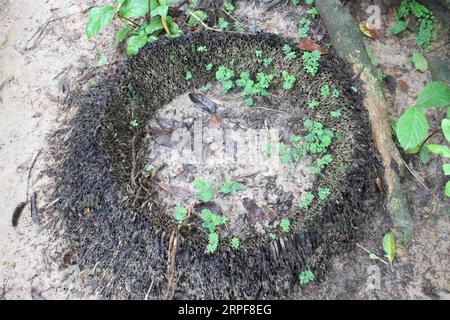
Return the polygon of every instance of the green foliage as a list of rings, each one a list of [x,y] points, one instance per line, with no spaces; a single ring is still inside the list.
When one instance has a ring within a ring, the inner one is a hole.
[[[313,109],[317,108],[320,104],[321,103],[316,100],[314,98],[312,101],[311,99],[308,103],[308,107],[309,109]]]
[[[263,61],[263,65],[267,68],[271,65],[274,59],[271,57],[267,57],[269,58],[264,58]]]
[[[218,25],[219,29],[223,30],[227,30],[229,27],[229,22],[227,21],[222,17],[220,17],[218,21]]]
[[[316,154],[326,152],[328,147],[330,146],[334,137],[334,133],[330,130],[324,129],[322,123],[316,121],[308,120],[304,120],[304,126],[309,132],[307,136],[304,137],[306,142],[305,146],[305,150],[313,154]]]
[[[230,14],[235,10],[235,6],[232,3],[228,2],[224,2],[223,6],[226,12],[228,12]]]
[[[287,218],[285,218],[281,220],[280,227],[282,231],[282,232],[287,233],[290,231],[290,226],[291,224],[289,219]]]
[[[158,39],[162,32],[170,38],[176,37],[180,35],[181,31],[179,27],[168,14],[169,7],[172,0],[116,0],[113,5],[106,5],[99,7],[92,8],[88,14],[88,21],[86,27],[86,36],[90,39],[96,35],[116,18],[125,25],[119,30],[115,38],[115,45],[117,46],[128,38],[127,45],[127,55],[134,55],[138,53],[140,49],[149,43]],[[136,21],[142,22],[140,24]]]
[[[208,236],[208,243],[206,248],[206,252],[210,254],[211,254],[217,251],[219,243],[219,235],[215,232],[211,232]]]
[[[225,224],[229,221],[229,217],[219,215],[215,213],[208,209],[204,209],[201,211],[202,227],[207,230],[211,233],[216,232],[217,228]]]
[[[321,88],[321,96],[323,96],[325,98],[330,97],[328,96],[332,93],[331,92],[329,85],[323,85]]]
[[[195,195],[201,200],[206,203],[211,201],[213,199],[214,195],[214,194],[211,189],[212,189],[211,185],[209,182],[196,178],[194,181],[194,188],[196,191]]]
[[[232,237],[230,241],[230,245],[232,249],[237,250],[240,246],[240,239],[236,237]]]
[[[225,194],[229,194],[233,192],[240,191],[242,187],[240,183],[232,181],[233,180],[226,180],[220,189],[220,192]]]
[[[254,102],[253,98],[249,97],[251,98],[246,98],[244,101],[244,102],[247,106],[251,106],[255,103]]]
[[[307,13],[314,19],[320,16],[318,9],[315,7],[312,8],[307,11]]]
[[[305,38],[307,37],[310,30],[311,23],[312,23],[309,19],[303,18],[299,21],[299,28],[298,33],[300,38]]]
[[[417,44],[423,48],[427,50],[430,46],[434,22],[434,17],[432,13],[428,8],[414,0],[403,0],[400,6],[397,11],[397,20],[394,26],[390,29],[391,33],[396,34],[400,34],[406,30],[409,23],[409,19],[410,15],[415,16],[418,20],[418,26],[416,31],[418,32]]]
[[[332,97],[337,98],[339,98],[341,95],[340,91],[338,89],[334,89],[332,92]]]
[[[299,207],[303,209],[307,209],[310,206],[314,199],[314,197],[313,193],[309,192],[307,192],[304,197],[302,201],[299,206]]]
[[[256,57],[262,57],[263,53],[263,51],[261,50],[255,50],[255,53]]]
[[[327,200],[331,194],[331,190],[328,188],[319,188],[318,191],[318,196],[321,201]]]
[[[134,119],[129,122],[129,123],[132,128],[137,128],[139,125],[138,121],[135,119]]]
[[[284,79],[283,87],[285,90],[289,90],[292,89],[294,84],[296,80],[296,78],[294,75],[290,75],[288,72],[284,71],[282,73],[283,81]]]
[[[113,20],[116,14],[117,10],[112,6],[108,5],[104,5],[104,6],[92,8],[88,14],[88,22],[86,26],[86,34],[89,39],[93,37],[105,27],[110,24]]]
[[[314,77],[317,74],[319,66],[319,60],[321,56],[321,52],[317,50],[313,50],[315,51],[309,52],[305,51],[302,56],[302,59],[304,63],[304,65],[303,69],[309,74]]]
[[[204,92],[207,92],[211,90],[213,86],[211,83],[207,83],[207,84],[201,87],[200,90]]]
[[[222,65],[218,69],[216,73],[216,80],[220,82],[222,85],[221,93],[225,94],[231,89],[234,87],[234,83],[233,83],[232,79],[235,75],[235,72],[227,67]]]
[[[199,24],[200,23],[205,21],[208,19],[208,15],[203,11],[202,10],[199,10],[191,12],[190,17],[188,21],[188,27],[192,28]]]
[[[291,45],[285,44],[282,48],[282,50],[285,55],[287,59],[291,60],[295,60],[297,57],[296,53],[294,52],[290,46]]]
[[[304,286],[305,285],[309,284],[310,282],[314,281],[315,277],[312,271],[310,270],[305,270],[300,273],[299,278],[300,285]]]
[[[394,261],[396,248],[395,246],[394,235],[390,232],[383,237],[382,245],[385,255],[385,256],[391,264]]]
[[[342,113],[340,109],[333,111],[330,113],[331,117],[335,118],[336,119],[340,119],[342,115]]]
[[[242,25],[239,21],[235,21],[234,26],[234,27],[237,32],[244,33],[245,31],[245,30]]]
[[[422,144],[428,135],[429,127],[424,111],[425,108],[442,108],[447,107],[450,103],[450,91],[447,84],[439,82],[433,82],[426,87],[419,96],[415,106],[408,108],[404,114],[398,120],[395,132],[398,140],[403,149],[408,150],[413,150]]]
[[[187,218],[187,208],[183,207],[179,205],[177,205],[175,209],[174,216],[176,221],[180,223],[183,223]]]
[[[412,56],[411,61],[417,70],[421,71],[422,72],[426,72],[428,69],[428,65],[427,61],[424,56],[417,52],[414,52]]]
[[[187,80],[191,80],[193,77],[192,73],[191,71],[187,71],[185,75],[185,79]]]
[[[274,241],[275,239],[276,241],[277,236],[274,232],[270,232],[268,235],[270,240]]]
[[[358,92],[358,88],[355,86],[351,86],[351,90],[353,93],[357,93]]]
[[[207,71],[211,71],[213,67],[213,65],[214,64],[211,63],[207,64],[205,68]]]
[[[198,52],[204,53],[208,51],[208,50],[207,46],[198,46],[197,49]]]

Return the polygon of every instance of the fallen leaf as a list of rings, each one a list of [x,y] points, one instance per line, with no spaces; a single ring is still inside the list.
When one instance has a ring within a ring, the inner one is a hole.
[[[301,40],[296,46],[302,50],[303,50],[311,52],[315,50],[319,50],[321,54],[326,54],[328,53],[328,49],[319,45],[320,44],[315,43],[312,39],[308,38],[304,40]]]
[[[368,37],[372,39],[377,39],[380,37],[380,33],[378,30],[369,28],[366,22],[362,22],[359,24],[359,28],[362,33]]]
[[[212,129],[221,128],[223,127],[222,119],[218,116],[217,115],[213,115],[210,120],[208,124],[208,128]]]
[[[408,93],[409,89],[409,87],[407,83],[405,81],[401,80],[397,80],[397,87],[400,91],[404,93]]]
[[[178,198],[182,199],[191,197],[193,193],[189,190],[183,188],[172,186],[166,184],[160,183],[156,183],[162,190],[168,193],[177,198]]]

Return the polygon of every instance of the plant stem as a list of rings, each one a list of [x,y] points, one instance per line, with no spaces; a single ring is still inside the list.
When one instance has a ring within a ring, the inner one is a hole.
[[[130,19],[123,16],[119,14],[118,13],[118,18],[126,21],[135,27],[140,28],[141,26],[141,25]]]
[[[193,13],[194,12],[189,11],[189,14],[193,17],[205,27],[206,29],[217,32],[222,32],[222,30],[217,29],[210,27],[201,20],[198,16]]]

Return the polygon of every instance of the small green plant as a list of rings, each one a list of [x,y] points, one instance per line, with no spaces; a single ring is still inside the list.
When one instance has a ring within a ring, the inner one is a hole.
[[[336,119],[340,119],[342,115],[342,112],[339,108],[338,110],[332,111],[330,113],[331,117],[332,117]]]
[[[290,226],[291,224],[289,219],[287,218],[283,218],[280,223],[280,227],[282,231],[282,232],[287,233],[290,231]]]
[[[244,103],[248,106],[253,106],[254,102],[253,98],[249,97],[250,98],[246,98],[244,101]]]
[[[223,30],[227,30],[229,27],[229,22],[227,21],[222,17],[220,17],[218,21],[218,25],[219,29]]]
[[[294,75],[290,75],[287,71],[283,71],[282,73],[283,81],[284,79],[283,87],[285,90],[289,90],[292,89],[294,84],[296,80],[296,78]]]
[[[262,57],[263,53],[263,51],[261,50],[255,50],[255,53],[256,57]]]
[[[307,192],[303,198],[303,199],[299,206],[300,208],[305,209],[309,208],[314,199],[314,197],[313,193],[309,192]]]
[[[328,188],[319,188],[318,191],[318,196],[321,201],[327,200],[330,195],[331,195],[331,190]]]
[[[395,133],[400,145],[406,152],[411,154],[420,153],[422,158],[426,158],[429,152],[437,154],[444,158],[450,158],[450,150],[447,145],[430,144],[426,144],[428,137],[429,129],[429,125],[424,111],[429,108],[435,108],[448,109],[450,102],[450,91],[447,83],[433,82],[426,86],[419,96],[414,106],[408,108],[399,119],[395,126]],[[450,144],[450,119],[442,119],[441,126],[442,134]],[[444,192],[446,196],[450,197],[450,182],[447,182]]]
[[[210,232],[214,232],[218,229],[217,228],[225,224],[229,221],[229,218],[225,216],[219,215],[215,213],[208,209],[204,209],[201,211],[202,227]]]
[[[211,83],[207,83],[207,84],[201,87],[200,90],[204,92],[207,92],[211,90],[213,86]]]
[[[277,235],[273,232],[270,232],[268,235],[270,240],[273,241],[277,239]]]
[[[235,21],[234,26],[234,27],[237,32],[244,33],[245,31],[244,27],[242,25],[239,21]]]
[[[272,64],[273,60],[273,58],[271,57],[267,57],[269,58],[264,58],[263,61],[263,65],[267,68]]]
[[[394,236],[391,232],[388,232],[383,238],[382,244],[384,252],[385,252],[385,256],[391,264],[391,265],[395,258],[395,254],[396,250]]]
[[[135,119],[134,119],[129,122],[129,123],[132,128],[137,128],[139,125],[138,121]]]
[[[197,179],[194,180],[194,188],[196,191],[195,195],[201,200],[206,203],[211,201],[213,199],[214,195],[214,194],[211,189],[212,189],[211,184],[208,182],[197,178]]]
[[[235,10],[235,7],[232,3],[228,2],[224,2],[223,5],[225,11],[230,14]]]
[[[418,71],[422,72],[426,72],[428,69],[428,63],[424,56],[418,52],[414,52],[411,58],[411,62],[415,67]]]
[[[207,71],[211,71],[213,67],[213,65],[214,64],[211,63],[207,64],[205,68]]]
[[[339,98],[341,96],[341,92],[337,89],[334,89],[332,92],[332,97],[337,98]]]
[[[191,80],[193,77],[193,75],[191,71],[187,71],[185,75],[185,79],[187,80]]]
[[[198,52],[204,53],[208,51],[208,50],[207,46],[198,46],[197,49]]]
[[[309,19],[303,18],[299,21],[299,28],[298,33],[300,38],[305,38],[307,37],[310,30],[311,23],[312,23]]]
[[[221,92],[224,94],[228,93],[228,91],[234,87],[234,83],[232,79],[235,75],[235,72],[227,67],[222,65],[218,69],[216,73],[216,80],[220,82],[222,86]]]
[[[226,194],[230,194],[234,192],[239,191],[241,190],[242,186],[240,183],[232,181],[233,180],[228,180],[224,182],[220,189],[220,192]]]
[[[183,223],[187,218],[187,212],[188,212],[187,208],[183,207],[179,205],[177,205],[175,209],[174,216],[176,221],[180,223]]]
[[[331,90],[329,86],[330,85],[323,85],[321,88],[321,96],[325,98],[329,97],[330,93],[331,95]]]
[[[219,244],[219,234],[218,236],[217,232],[210,232],[208,236],[208,243],[206,248],[206,252],[210,254],[211,254],[217,251]]]
[[[307,11],[307,13],[314,19],[320,16],[318,9],[315,7],[312,8]]]
[[[358,93],[358,88],[355,86],[351,86],[351,91],[354,93]]]
[[[419,3],[415,0],[402,0],[401,4],[397,11],[397,20],[394,26],[390,29],[391,33],[396,34],[400,34],[404,32],[407,28],[409,24],[409,17],[412,15],[418,19],[418,25],[416,30],[418,35],[417,42],[418,45],[427,50],[430,47],[434,22],[434,16],[431,10]]]
[[[201,211],[202,227],[209,232],[208,239],[208,244],[206,250],[210,254],[214,253],[217,249],[219,244],[219,236],[216,230],[221,226],[225,224],[229,221],[228,217],[219,215],[215,213],[208,209],[204,209]]]
[[[127,51],[128,55],[136,55],[145,45],[158,39],[161,35],[165,35],[170,38],[178,37],[181,33],[180,28],[168,14],[169,8],[171,4],[171,0],[118,0],[112,5],[104,5],[90,9],[88,15],[88,21],[86,27],[86,36],[91,39],[107,26],[111,24],[114,18],[124,23],[123,27],[117,32],[115,43],[118,45],[127,39]]]
[[[308,284],[313,281],[314,281],[315,277],[313,272],[310,270],[305,270],[300,273],[299,278],[300,285],[303,286]]]
[[[309,101],[308,102],[308,108],[311,109],[316,109],[320,104],[321,103],[314,99]]]
[[[309,74],[314,77],[317,73],[319,68],[319,60],[321,56],[321,55],[320,51],[316,50],[315,50],[311,52],[306,51],[303,53],[302,58],[304,65],[303,69]]]
[[[239,249],[240,245],[240,239],[236,237],[232,237],[234,238],[231,238],[230,243],[230,247],[235,250]]]
[[[285,55],[287,59],[291,60],[295,60],[297,57],[296,53],[292,50],[291,46],[287,44],[285,44],[282,48],[282,50]]]

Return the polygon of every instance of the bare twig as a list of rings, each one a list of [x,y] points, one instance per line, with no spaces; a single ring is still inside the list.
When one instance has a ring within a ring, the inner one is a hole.
[[[204,23],[198,16],[191,11],[189,11],[189,14],[193,17],[199,22],[208,30],[218,32],[222,32],[222,30],[213,28]]]
[[[370,251],[361,245],[360,246],[357,242],[356,245],[357,246],[363,250],[370,255],[374,253]],[[375,255],[377,260],[379,260],[385,264],[388,265],[390,264],[384,260],[376,255]]]

